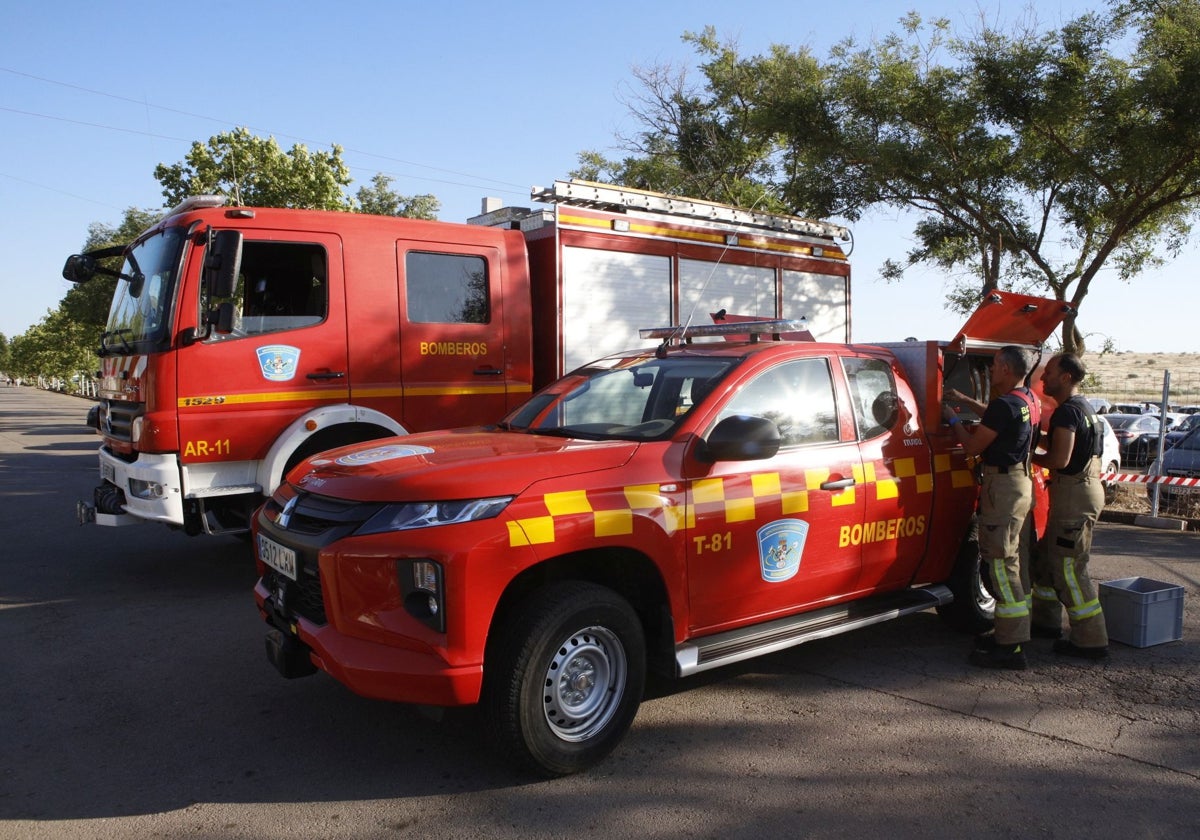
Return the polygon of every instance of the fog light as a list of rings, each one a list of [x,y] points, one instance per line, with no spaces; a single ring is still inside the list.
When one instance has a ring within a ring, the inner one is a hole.
[[[154,499],[159,499],[165,497],[165,491],[164,486],[155,482],[136,479],[129,479],[129,490],[132,497],[145,500]]]
[[[397,574],[405,609],[410,615],[437,632],[445,632],[445,619],[443,605],[443,570],[440,564],[432,560],[397,560]]]
[[[417,561],[412,564],[413,582],[414,588],[432,593],[436,596],[438,592],[438,565],[431,561]]]

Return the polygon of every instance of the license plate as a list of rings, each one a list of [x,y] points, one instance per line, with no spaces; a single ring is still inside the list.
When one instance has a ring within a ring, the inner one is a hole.
[[[100,462],[100,471],[102,480],[115,484],[115,465],[105,462]]]
[[[296,554],[294,550],[277,543],[265,536],[260,534],[258,538],[259,558],[266,564],[287,577],[293,580],[297,579],[296,566]]]

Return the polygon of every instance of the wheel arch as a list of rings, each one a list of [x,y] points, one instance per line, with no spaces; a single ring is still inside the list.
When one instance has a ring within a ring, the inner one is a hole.
[[[488,630],[488,650],[497,636],[497,629],[509,620],[531,594],[553,583],[565,581],[585,581],[611,589],[628,602],[641,622],[646,640],[648,666],[655,671],[673,673],[674,626],[667,586],[657,565],[646,554],[630,548],[603,548],[575,552],[546,560],[525,570],[510,581],[499,599]]]
[[[277,437],[258,467],[258,482],[267,497],[278,487],[287,471],[306,456],[335,447],[384,437],[408,434],[403,426],[387,415],[372,409],[345,404],[333,406],[324,406],[310,411],[295,420]]]

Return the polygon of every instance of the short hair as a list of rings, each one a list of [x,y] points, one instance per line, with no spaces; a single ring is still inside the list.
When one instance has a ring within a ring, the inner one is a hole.
[[[998,354],[1004,362],[1020,380],[1024,380],[1030,369],[1030,357],[1024,348],[1014,345],[1006,345],[999,350]]]
[[[1068,374],[1070,379],[1073,384],[1078,384],[1086,377],[1087,371],[1085,366],[1078,356],[1072,353],[1063,353],[1056,356],[1059,363],[1059,370]]]

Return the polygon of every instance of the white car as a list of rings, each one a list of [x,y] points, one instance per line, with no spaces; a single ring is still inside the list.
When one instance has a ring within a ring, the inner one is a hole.
[[[1119,473],[1121,469],[1121,460],[1119,444],[1114,431],[1103,415],[1097,415],[1103,426],[1104,433],[1103,446],[1101,457],[1102,473]],[[1106,504],[1115,501],[1119,485],[1117,482],[1104,481]]]

